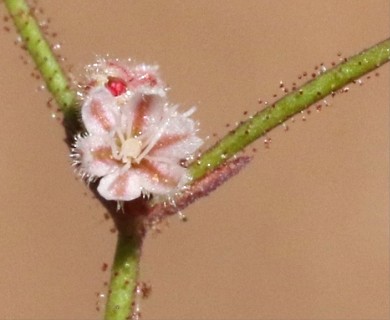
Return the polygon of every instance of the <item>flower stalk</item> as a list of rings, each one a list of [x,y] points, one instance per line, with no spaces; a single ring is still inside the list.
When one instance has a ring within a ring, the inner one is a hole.
[[[133,312],[134,298],[137,285],[139,262],[141,254],[142,237],[136,237],[137,232],[132,236],[119,233],[114,262],[111,272],[111,278],[109,288],[108,298],[105,311],[105,320],[119,320],[128,319]]]

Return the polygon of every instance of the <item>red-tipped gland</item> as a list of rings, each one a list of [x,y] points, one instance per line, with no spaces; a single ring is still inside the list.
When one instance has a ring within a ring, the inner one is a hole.
[[[121,95],[126,92],[127,88],[125,81],[119,78],[113,77],[108,77],[108,81],[106,84],[106,88],[110,91],[113,96],[117,96]]]

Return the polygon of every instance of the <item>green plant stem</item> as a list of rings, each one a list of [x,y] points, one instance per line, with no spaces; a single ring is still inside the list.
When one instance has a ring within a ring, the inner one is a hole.
[[[291,93],[285,96],[270,106],[257,113],[239,126],[223,138],[215,145],[204,153],[196,162],[192,163],[189,169],[194,180],[203,177],[206,173],[215,169],[249,144],[284,122],[289,118],[305,109],[318,101],[342,88],[347,84],[359,78],[390,60],[390,40],[388,39],[350,58],[345,62],[337,66],[318,76],[313,80],[305,84]]]
[[[129,319],[133,311],[133,307],[135,292],[137,284],[139,263],[141,252],[142,237],[135,236],[138,233],[134,232],[134,236],[125,236],[121,233],[118,234],[118,239],[114,262],[111,273],[111,278],[105,313],[105,320],[120,320]]]
[[[23,0],[3,0],[23,41],[28,52],[34,61],[44,80],[48,89],[52,94],[65,118],[68,122],[72,120],[77,127],[77,110],[76,106],[77,100],[77,96],[75,91],[71,89],[69,80],[64,73],[48,42],[46,40],[40,28],[27,3]]]

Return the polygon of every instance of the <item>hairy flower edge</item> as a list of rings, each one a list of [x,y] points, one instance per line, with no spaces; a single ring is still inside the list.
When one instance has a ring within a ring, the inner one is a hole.
[[[145,65],[130,66],[118,60],[108,61],[99,59],[97,63],[87,68],[89,74],[87,85],[83,94],[83,103],[81,109],[82,120],[86,132],[76,136],[71,155],[73,163],[80,175],[88,182],[100,180],[97,190],[101,196],[108,200],[129,201],[145,195],[164,196],[174,193],[188,183],[190,179],[187,170],[182,163],[191,158],[203,142],[197,135],[199,124],[190,118],[195,108],[183,113],[178,112],[178,106],[172,105],[167,101],[166,90],[157,72],[158,68]]]

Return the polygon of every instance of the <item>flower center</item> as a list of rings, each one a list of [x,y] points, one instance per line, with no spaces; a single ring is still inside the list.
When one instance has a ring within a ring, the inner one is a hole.
[[[132,161],[134,159],[138,157],[141,152],[142,148],[142,144],[141,141],[135,138],[128,138],[122,143],[120,155],[121,155],[122,161],[124,163],[128,163]]]

